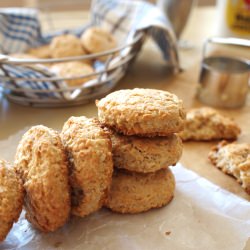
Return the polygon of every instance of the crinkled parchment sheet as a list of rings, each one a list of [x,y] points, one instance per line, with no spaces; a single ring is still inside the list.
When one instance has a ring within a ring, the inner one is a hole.
[[[55,233],[44,234],[34,230],[31,226],[24,218],[24,212],[19,220],[14,226],[6,240],[0,246],[0,250],[20,249],[31,250],[65,249],[76,250],[81,249],[92,250],[96,249],[101,250],[115,249],[113,250],[161,250],[165,249],[176,250],[183,249],[187,250],[191,249],[232,250],[250,249],[246,244],[247,240],[250,235],[250,203],[216,186],[192,172],[184,168],[180,164],[173,168],[177,183],[175,197],[172,202],[166,207],[159,209],[155,209],[148,212],[136,215],[121,215],[113,213],[105,209],[83,219],[75,217],[71,219],[69,223]],[[12,160],[18,141],[23,133],[23,130],[19,133],[5,141],[0,141],[0,156],[8,160]]]

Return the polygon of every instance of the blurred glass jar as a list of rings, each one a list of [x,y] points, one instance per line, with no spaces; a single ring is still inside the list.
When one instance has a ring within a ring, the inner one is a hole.
[[[157,4],[162,10],[169,19],[171,23],[177,38],[178,39],[179,39],[181,34],[184,29],[190,15],[191,11],[195,4],[196,0],[157,0]]]

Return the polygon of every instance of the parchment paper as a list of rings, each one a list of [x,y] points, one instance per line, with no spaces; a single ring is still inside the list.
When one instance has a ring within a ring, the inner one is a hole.
[[[65,249],[76,250],[81,249],[92,250],[96,249],[109,250],[153,250],[157,249],[184,250],[194,249],[229,250],[233,250],[250,249],[246,244],[247,240],[250,235],[250,203],[224,190],[178,164],[178,165],[172,168],[176,178],[176,188],[175,197],[171,203],[165,207],[160,209],[155,209],[148,212],[136,215],[122,215],[113,213],[105,209],[83,219],[75,217],[71,218],[67,225],[54,233],[45,234],[37,231],[24,219],[24,213],[15,225],[7,238],[0,246],[1,250],[17,249],[34,250]],[[0,142],[0,157],[4,158],[12,161],[18,141],[23,133],[22,131],[7,140]]]

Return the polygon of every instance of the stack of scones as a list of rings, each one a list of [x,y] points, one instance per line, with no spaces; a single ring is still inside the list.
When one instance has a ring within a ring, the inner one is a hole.
[[[111,135],[113,160],[115,168],[113,174],[111,187],[104,205],[117,213],[137,213],[146,211],[152,208],[162,207],[170,202],[174,196],[175,180],[173,175],[169,167],[176,164],[180,158],[182,153],[182,142],[177,133],[183,129],[185,117],[182,101],[175,95],[165,91],[149,89],[136,89],[128,90],[121,90],[114,92],[97,102],[99,120],[109,131]]]
[[[183,128],[185,117],[182,102],[174,94],[164,91],[149,89],[134,89],[130,90],[121,90],[111,93],[96,103],[98,108],[98,118],[76,117],[72,116],[65,122],[61,131],[59,132],[42,125],[32,126],[22,137],[16,151],[15,160],[12,164],[0,159],[0,241],[4,240],[12,227],[13,223],[17,221],[24,205],[26,219],[36,228],[43,232],[53,232],[67,223],[72,215],[82,217],[88,216],[105,206],[113,211],[121,213],[137,213],[168,204],[174,196],[175,180],[169,167],[177,163],[182,153],[182,143],[178,134]]]

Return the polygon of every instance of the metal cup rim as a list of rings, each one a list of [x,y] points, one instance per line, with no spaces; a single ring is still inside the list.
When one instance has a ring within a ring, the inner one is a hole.
[[[234,58],[235,57],[217,56],[211,56],[203,59],[202,64],[202,66],[203,68],[212,72],[216,72],[221,74],[225,73],[230,74],[240,74],[245,73],[250,71],[250,65],[246,60]],[[236,68],[226,69],[228,68],[222,69],[217,68],[219,67],[211,66],[211,63],[217,62],[219,61],[226,63],[225,62],[233,64],[233,63],[238,65],[238,67]]]

